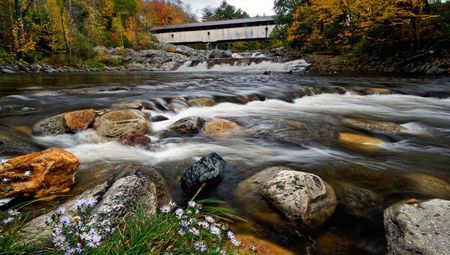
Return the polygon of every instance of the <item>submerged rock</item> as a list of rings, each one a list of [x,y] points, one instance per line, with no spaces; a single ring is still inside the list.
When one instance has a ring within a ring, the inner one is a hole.
[[[211,153],[193,164],[186,169],[181,179],[181,186],[184,192],[188,194],[193,194],[204,184],[208,184],[215,183],[219,182],[222,174],[226,167],[226,163],[219,155],[215,153]]]
[[[0,156],[14,156],[21,155],[39,150],[38,146],[28,142],[20,140],[17,138],[4,137],[3,134],[0,134]]]
[[[287,228],[296,227],[299,223],[309,227],[316,227],[325,222],[333,213],[336,206],[336,199],[333,189],[316,175],[293,170],[286,167],[272,167],[259,172],[239,184],[236,190],[237,201],[243,206],[245,210],[255,218],[263,222],[271,224],[275,227]],[[272,208],[275,206],[285,217],[281,217],[280,213]]]
[[[270,255],[294,255],[295,253],[284,248],[276,244],[259,238],[251,235],[245,235],[237,234],[236,239],[242,242],[242,243],[245,247],[249,247],[253,246],[254,247],[256,251],[254,252],[248,251],[247,253],[244,248],[240,253],[240,254],[244,254],[249,255],[249,254]]]
[[[199,117],[187,117],[179,120],[169,126],[169,130],[170,130],[179,134],[186,135],[199,133],[199,131],[203,128],[205,121],[205,120]]]
[[[336,193],[337,198],[339,203],[343,208],[345,212],[351,215],[358,217],[371,217],[373,212],[376,208],[380,206],[382,199],[379,195],[369,189],[364,188],[354,185],[350,183],[341,181],[339,182],[333,183],[333,187]]]
[[[151,131],[151,125],[149,121],[139,112],[135,110],[118,110],[109,112],[97,118],[94,125],[98,134],[102,136],[109,137],[120,137],[134,134],[138,134],[143,135]]]
[[[170,202],[170,196],[163,179],[155,169],[147,166],[129,166],[123,172],[123,174],[111,182],[106,182],[98,185],[62,205],[67,211],[67,216],[73,216],[75,213],[75,203],[81,199],[93,199],[98,202],[89,216],[90,224],[106,227],[115,227],[127,214],[132,212],[138,206],[144,206],[149,216],[154,215],[159,207]],[[44,238],[49,237],[51,233],[51,229],[45,224],[46,219],[55,213],[55,211],[51,211],[32,220],[24,225],[20,232],[26,242],[40,242]]]
[[[132,134],[130,135],[122,136],[119,141],[123,144],[131,146],[141,146],[145,147],[149,145],[151,142],[151,138],[145,135],[139,134]]]
[[[72,154],[60,148],[51,148],[46,150],[25,155],[9,159],[7,162],[0,165],[0,179],[3,180],[0,184],[0,198],[9,197],[18,195],[27,196],[31,196],[36,198],[54,195],[69,191],[74,182],[74,174],[78,168],[80,162],[78,158]]]
[[[411,204],[397,204],[392,206],[385,210],[384,215],[384,223],[386,231],[388,254],[419,254],[424,255],[449,254],[450,240],[450,201],[437,199]]]
[[[217,136],[223,136],[235,134],[244,129],[238,124],[232,121],[224,119],[215,119],[210,121],[209,121],[205,124],[204,128],[204,132],[208,135]]]
[[[113,103],[111,106],[112,109],[119,110],[134,109],[138,110],[142,110],[144,106],[143,105],[141,101],[137,100],[129,102],[123,102]]]
[[[284,214],[290,221],[300,221],[309,227],[314,227],[323,224],[334,212],[336,205],[336,198],[333,189],[327,184],[321,180],[318,176],[311,174],[288,169],[286,168],[273,175],[270,179],[263,181],[259,187],[259,192]]]
[[[411,192],[418,193],[434,198],[450,199],[450,184],[446,181],[440,178],[426,174],[422,173],[409,173],[404,176],[402,181],[404,189]]]
[[[384,144],[384,141],[380,139],[363,135],[348,133],[344,133],[344,132],[339,134],[338,141],[346,147],[346,148],[358,151],[371,152],[377,152],[381,149]]]
[[[65,123],[64,116],[65,114],[63,113],[40,121],[33,126],[32,133],[35,135],[40,135],[44,136],[57,135],[66,134],[67,130]]]
[[[70,112],[65,114],[64,117],[65,123],[68,129],[73,132],[81,131],[86,129],[91,126],[94,122],[97,115],[93,109],[89,109],[87,110],[83,110]]]
[[[347,126],[361,130],[370,132],[374,133],[387,134],[395,134],[400,133],[403,131],[403,127],[396,123],[392,122],[385,121],[369,120],[353,118],[345,118],[343,121],[343,125]]]
[[[206,97],[199,97],[197,98],[193,98],[188,100],[187,103],[192,107],[196,106],[203,107],[207,107],[214,106],[216,103],[214,99]]]
[[[364,90],[365,93],[370,94],[380,94],[382,95],[389,94],[392,92],[389,89],[385,88],[374,87],[372,88],[368,88]]]

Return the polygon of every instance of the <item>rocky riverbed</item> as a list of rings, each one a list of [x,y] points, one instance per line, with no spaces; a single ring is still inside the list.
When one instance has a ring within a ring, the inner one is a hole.
[[[90,220],[110,225],[134,208],[139,198],[145,199],[149,216],[169,200],[184,204],[201,188],[198,198],[216,198],[224,201],[223,205],[237,210],[249,222],[233,222],[232,227],[238,235],[269,250],[266,254],[304,254],[309,251],[318,254],[375,254],[419,252],[426,254],[438,253],[449,244],[445,211],[450,195],[448,168],[449,148],[449,81],[444,77],[436,78],[311,76],[298,73],[207,73],[165,72],[135,75],[92,74],[13,76],[1,76],[0,121],[0,172],[2,196],[5,200],[2,211],[37,198],[41,201],[23,209],[35,213],[22,231],[32,239],[44,232],[41,225],[46,214],[55,204],[70,207],[78,198],[95,199],[98,203],[90,215]]]

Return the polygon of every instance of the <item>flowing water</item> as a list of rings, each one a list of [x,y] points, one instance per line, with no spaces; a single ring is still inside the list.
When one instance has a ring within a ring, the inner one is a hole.
[[[185,200],[178,184],[179,177],[188,165],[210,152],[216,152],[226,160],[229,166],[221,183],[214,189],[207,190],[203,197],[214,197],[225,201],[243,215],[252,219],[251,223],[236,228],[248,231],[251,227],[259,236],[273,241],[299,254],[385,254],[385,244],[382,215],[383,208],[403,199],[440,197],[449,199],[448,184],[450,180],[450,78],[422,78],[374,76],[337,76],[276,73],[265,75],[260,72],[237,72],[237,67],[228,67],[228,73],[217,67],[214,72],[206,72],[205,67],[184,65],[178,72],[111,74],[0,75],[0,126],[2,133],[23,141],[31,141],[43,147],[59,146],[75,154],[82,162],[76,178],[76,185],[70,194],[76,194],[103,181],[121,169],[123,165],[132,162],[153,165],[166,179],[177,201]],[[316,174],[335,187],[352,187],[350,193],[342,193],[336,212],[322,228],[308,231],[279,222],[270,224],[254,216],[252,203],[242,202],[237,186],[244,179],[269,166],[286,166]],[[107,109],[112,103],[138,100],[146,102],[144,111],[152,115],[165,115],[169,120],[153,123],[152,146],[148,149],[131,147],[102,139],[92,130],[56,136],[36,137],[30,135],[30,127],[39,120],[67,111],[85,108]],[[223,118],[235,121],[247,129],[246,134],[223,138],[206,136],[202,134],[191,137],[160,137],[160,133],[176,120],[188,116],[199,116],[206,119]],[[401,133],[390,134],[368,133],[343,125],[342,120],[346,117],[390,121],[401,124]],[[385,140],[383,147],[374,153],[343,146],[336,138],[340,131],[373,136]],[[218,104],[211,107],[187,107],[182,98],[213,97]],[[388,94],[368,94],[369,88],[389,88]],[[308,127],[306,133],[298,131],[299,125]],[[277,65],[276,70],[287,70],[285,66]]]

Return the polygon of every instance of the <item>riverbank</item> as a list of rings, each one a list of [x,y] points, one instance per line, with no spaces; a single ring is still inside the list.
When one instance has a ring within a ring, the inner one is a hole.
[[[155,45],[155,49],[137,51],[130,49],[122,49],[99,47],[94,48],[95,61],[89,64],[73,66],[57,66],[34,64],[29,64],[23,61],[11,62],[0,61],[0,73],[61,73],[84,72],[140,72],[163,71],[245,71],[250,68],[253,72],[302,72],[318,74],[336,74],[357,73],[380,74],[407,74],[430,75],[450,75],[450,58],[447,53],[430,51],[420,53],[406,59],[392,58],[381,61],[368,59],[363,61],[341,56],[311,54],[307,55],[294,55],[284,48],[279,48],[262,51],[250,51],[238,53],[234,53],[229,50],[198,50],[182,45],[177,46],[169,44],[160,43]],[[254,67],[260,65],[258,69]]]

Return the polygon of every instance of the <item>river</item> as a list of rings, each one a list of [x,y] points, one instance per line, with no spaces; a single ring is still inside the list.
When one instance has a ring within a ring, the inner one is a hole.
[[[382,254],[386,253],[382,213],[384,208],[402,199],[439,197],[450,199],[450,194],[428,184],[433,181],[441,184],[450,181],[450,77],[437,78],[394,76],[326,75],[274,73],[265,76],[260,72],[236,72],[196,72],[53,74],[0,75],[0,125],[2,132],[18,139],[32,141],[44,147],[56,146],[64,148],[78,156],[82,163],[76,177],[76,185],[70,194],[76,194],[106,179],[126,163],[137,162],[154,166],[166,179],[177,201],[184,199],[177,181],[185,168],[195,160],[211,152],[216,152],[227,161],[229,167],[218,187],[208,191],[202,196],[220,198],[244,216],[255,220],[254,226],[259,235],[301,254]],[[251,206],[242,202],[236,188],[241,181],[267,167],[281,165],[316,174],[332,185],[347,185],[364,189],[354,201],[368,202],[362,205],[352,205],[353,200],[344,205],[339,204],[335,213],[323,227],[310,231],[295,229],[286,230],[285,226],[261,223],[254,219]],[[152,115],[165,115],[169,120],[153,123],[152,146],[148,149],[137,148],[102,140],[91,130],[75,134],[45,137],[30,136],[31,126],[39,120],[67,111],[85,108],[103,109],[116,102],[126,102],[140,99],[153,107],[144,111]],[[158,133],[177,120],[188,116],[199,116],[206,119],[223,118],[237,122],[253,134],[223,138],[198,135],[191,137],[160,137]],[[400,124],[402,131],[394,134],[369,134],[385,141],[381,149],[375,152],[360,151],[343,146],[335,138],[339,132],[366,133],[342,124],[342,119],[347,117],[394,122]],[[179,98],[201,97],[213,97],[218,104],[211,107],[186,107]],[[290,131],[303,124],[309,127],[308,135]],[[378,94],[368,93],[371,88],[377,88]],[[364,201],[364,194],[368,194],[370,202]]]

